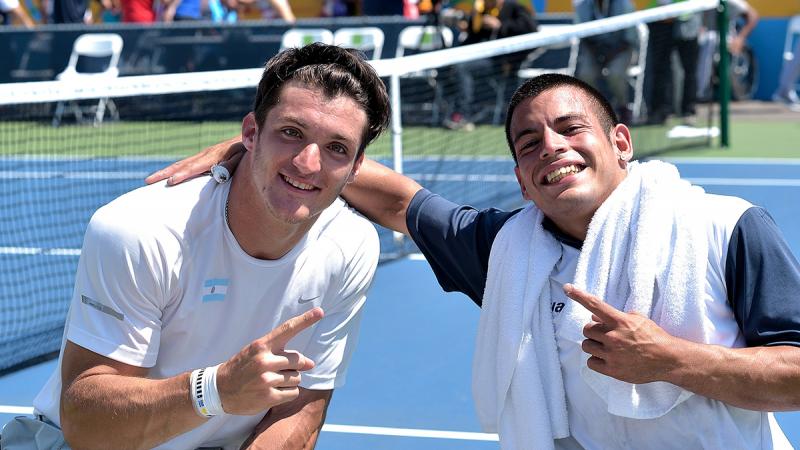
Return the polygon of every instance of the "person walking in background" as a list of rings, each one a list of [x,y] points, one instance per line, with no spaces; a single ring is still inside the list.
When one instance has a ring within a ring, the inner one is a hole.
[[[772,96],[772,100],[783,104],[793,111],[800,112],[800,99],[797,94],[795,86],[800,78],[800,39],[797,39],[793,51],[792,58],[784,61],[780,75],[778,88]]]
[[[651,101],[648,107],[648,113],[647,124],[663,124],[673,111],[672,66],[671,52],[677,50],[684,75],[682,92],[678,115],[689,122],[696,112],[697,78],[699,46],[698,39],[703,17],[699,14],[690,14],[678,18],[649,23],[649,38],[648,59],[656,62],[653,72]],[[651,7],[670,4],[680,0],[653,0]]]
[[[476,86],[476,80],[486,80],[493,76],[497,90],[506,87],[505,81],[515,73],[526,52],[516,54],[511,54],[495,59],[480,59],[455,66],[459,92],[454,111],[444,123],[447,128],[469,130],[473,128],[477,108],[480,101],[476,100],[476,92],[486,92],[488,87],[486,83]],[[466,37],[459,45],[468,45],[522,34],[535,32],[538,27],[534,13],[514,0],[474,0],[471,14],[459,24]]]
[[[745,0],[727,0],[729,22],[728,33],[728,49],[733,57],[745,56],[743,52],[748,38],[760,20],[758,12]],[[707,29],[716,30],[717,15],[716,11],[709,11],[703,14],[704,29],[701,33],[702,44],[699,51],[697,77],[697,96],[702,101],[709,100],[713,97],[712,86],[712,74],[716,69],[715,57],[718,53],[718,37],[711,39],[704,39],[710,34]],[[718,36],[714,30],[713,35]],[[739,29],[738,24],[742,24]]]
[[[601,79],[608,88],[600,90],[607,93],[622,123],[630,123],[632,116],[629,106],[630,88],[628,81],[628,70],[632,60],[633,52],[638,40],[635,29],[631,28],[613,32],[581,38],[576,76],[596,88],[602,86]],[[575,10],[575,23],[582,23],[629,13],[635,10],[630,0],[576,0],[572,2]]]

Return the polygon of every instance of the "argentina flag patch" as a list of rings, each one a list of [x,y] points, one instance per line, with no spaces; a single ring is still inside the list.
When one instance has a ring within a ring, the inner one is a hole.
[[[229,283],[229,279],[223,278],[212,278],[204,281],[204,287],[202,299],[202,302],[207,302],[224,301]]]

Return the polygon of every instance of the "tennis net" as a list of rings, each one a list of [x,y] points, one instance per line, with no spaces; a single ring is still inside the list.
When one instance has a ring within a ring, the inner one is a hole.
[[[238,134],[243,116],[249,112],[262,69],[123,77],[96,83],[43,82],[0,85],[0,199],[0,373],[10,371],[58,351],[85,227],[94,210],[118,196],[142,185],[145,175],[176,160]],[[522,204],[503,130],[506,103],[517,86],[538,71],[574,71],[580,41],[602,33],[631,28],[641,38],[649,22],[714,10],[715,0],[692,0],[668,6],[578,25],[549,25],[536,33],[467,46],[437,49],[458,40],[453,36],[437,37],[448,27],[422,27],[393,58],[372,62],[389,87],[393,105],[392,130],[367,149],[367,155],[401,171],[451,200],[481,207],[515,208]],[[637,58],[648,44],[638,45],[629,69],[630,108],[634,143],[638,155],[650,155],[673,148],[709,144],[713,132],[713,101],[702,105],[691,127],[674,118],[655,125],[646,125],[646,57]],[[383,262],[415,251],[413,245],[380,228]],[[465,103],[464,68],[474,86]],[[100,104],[105,110],[101,121],[97,111]]]

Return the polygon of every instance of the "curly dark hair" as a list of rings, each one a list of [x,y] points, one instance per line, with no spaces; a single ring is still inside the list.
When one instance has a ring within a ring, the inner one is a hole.
[[[277,104],[282,87],[289,81],[296,81],[310,88],[319,89],[327,96],[331,98],[343,95],[351,98],[359,104],[366,113],[368,124],[362,135],[362,140],[357,156],[361,155],[368,144],[372,142],[388,127],[390,115],[390,104],[385,85],[372,67],[365,60],[363,54],[356,50],[318,43],[313,43],[303,47],[284,50],[267,61],[262,77],[259,83],[253,109],[258,126],[262,126],[270,109]]]

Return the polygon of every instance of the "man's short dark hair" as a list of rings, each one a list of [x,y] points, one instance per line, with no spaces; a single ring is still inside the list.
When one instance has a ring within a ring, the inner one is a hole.
[[[510,128],[514,111],[521,102],[527,99],[537,97],[544,92],[558,87],[569,86],[581,90],[589,97],[593,111],[608,139],[613,127],[619,123],[618,118],[609,102],[599,91],[588,84],[576,78],[566,75],[554,73],[550,73],[537,76],[526,81],[515,91],[509,103],[506,116],[505,131],[508,144],[514,161],[518,163],[514,148]]]
[[[366,146],[373,141],[388,127],[390,115],[390,105],[385,85],[374,70],[365,60],[362,54],[356,50],[318,43],[313,43],[303,47],[286,49],[268,60],[257,90],[253,109],[258,126],[262,127],[270,109],[278,103],[282,87],[289,81],[295,81],[307,87],[320,90],[331,99],[342,95],[352,98],[366,112],[368,123],[362,135],[362,141],[358,151],[358,157],[362,154]]]

